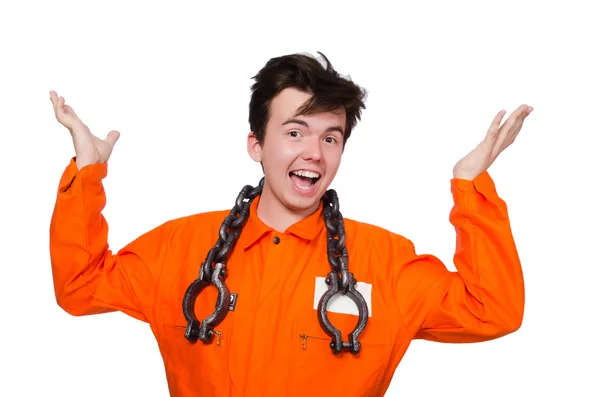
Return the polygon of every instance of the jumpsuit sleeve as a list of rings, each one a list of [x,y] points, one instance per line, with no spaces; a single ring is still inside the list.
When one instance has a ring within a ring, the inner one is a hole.
[[[456,244],[454,263],[457,271],[450,271],[436,256],[416,253],[412,242],[405,238],[400,246],[397,259],[402,265],[395,268],[395,289],[402,317],[415,334],[414,338],[440,342],[457,343],[478,342],[498,338],[516,331],[521,326],[524,312],[524,282],[520,260],[512,233],[506,204],[497,194],[494,182],[486,171],[473,180],[451,179],[451,188],[454,204],[449,218],[456,231]]]
[[[50,256],[55,294],[58,305],[69,314],[78,316],[120,311],[142,321],[148,322],[148,315],[153,306],[155,289],[166,254],[170,234],[171,222],[166,222],[134,240],[115,254],[109,248],[107,240],[108,232],[108,224],[102,213],[106,203],[106,198],[102,180],[107,174],[107,163],[86,166],[78,170],[73,157],[60,179],[56,201],[50,224]]]

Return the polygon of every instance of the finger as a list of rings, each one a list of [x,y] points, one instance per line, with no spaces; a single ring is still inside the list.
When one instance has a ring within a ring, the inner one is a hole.
[[[525,108],[523,112],[519,118],[518,119],[518,126],[519,130],[521,128],[523,124],[525,119],[530,115],[533,110],[533,107],[526,105],[525,104]]]
[[[509,119],[502,128],[502,138],[498,140],[498,141],[494,150],[496,152],[501,152],[514,143],[522,128],[525,118],[533,111],[533,107],[526,105],[522,105],[512,113],[516,118],[509,123]]]
[[[503,118],[505,116],[506,112],[505,110],[500,110],[494,118],[490,126],[486,135],[485,140],[495,140],[498,134],[499,128]]]
[[[118,131],[114,130],[109,132],[105,140],[108,143],[112,146],[116,145],[115,144],[118,140],[120,136],[120,134]]]
[[[499,139],[503,141],[510,140],[514,140],[514,137],[519,131],[527,114],[528,105],[523,104],[513,111],[509,117],[503,125],[499,129],[498,135],[503,137]]]
[[[499,127],[502,120],[506,113],[506,111],[504,110],[502,110],[498,112],[491,124],[490,128],[497,128]]]
[[[512,124],[516,122],[520,119],[521,119],[527,115],[527,110],[529,106],[525,104],[523,104],[517,108],[510,116],[507,120],[505,124],[508,125]]]
[[[513,143],[520,132],[522,128],[524,122],[528,115],[533,111],[533,107],[525,105],[525,109],[521,115],[517,120],[510,130],[508,131],[508,135],[507,140],[509,145]]]
[[[60,110],[62,110],[60,103],[60,98],[56,92],[51,90],[50,97],[53,107],[56,116],[59,117]],[[63,100],[64,102],[64,97]]]
[[[79,118],[78,116],[72,108],[68,105],[64,105],[64,111],[65,115],[70,116],[77,120],[79,120]]]
[[[530,114],[534,107],[527,105],[521,105],[521,107],[515,111],[516,118],[512,126],[508,130],[509,135],[517,135],[522,126],[526,117]]]
[[[519,119],[521,122],[522,123],[526,117],[530,114],[533,109],[534,108],[530,106],[525,104],[521,106],[523,106],[523,109],[520,115],[519,114]]]
[[[56,101],[55,108],[55,112],[57,113],[57,117],[60,113],[64,112],[64,106],[65,102],[64,97],[60,96]]]
[[[51,92],[50,90],[50,99],[54,108],[56,108],[56,105],[58,97],[56,92],[52,90]]]

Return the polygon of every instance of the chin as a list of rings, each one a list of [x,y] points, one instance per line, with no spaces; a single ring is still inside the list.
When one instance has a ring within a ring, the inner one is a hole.
[[[292,196],[292,197],[287,196],[285,200],[285,206],[291,210],[297,212],[301,212],[311,210],[316,210],[320,202],[320,197],[317,199],[312,198],[312,199],[301,198]]]

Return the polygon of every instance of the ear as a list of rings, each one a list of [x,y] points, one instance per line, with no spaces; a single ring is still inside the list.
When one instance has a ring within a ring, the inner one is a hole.
[[[247,149],[250,156],[255,162],[261,162],[262,160],[262,148],[257,138],[254,133],[255,132],[251,132],[248,134],[247,143]]]

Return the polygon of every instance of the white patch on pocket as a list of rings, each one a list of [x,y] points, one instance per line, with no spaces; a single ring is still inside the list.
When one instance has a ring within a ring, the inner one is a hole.
[[[351,298],[338,293],[330,299],[327,309],[328,312],[332,312],[344,314],[348,314],[358,316],[358,308]],[[320,299],[327,292],[328,287],[325,281],[326,279],[322,277],[316,277],[313,309],[317,310]],[[357,291],[361,293],[367,304],[369,315],[369,317],[372,317],[371,297],[372,285],[364,282],[358,282],[355,287]]]

